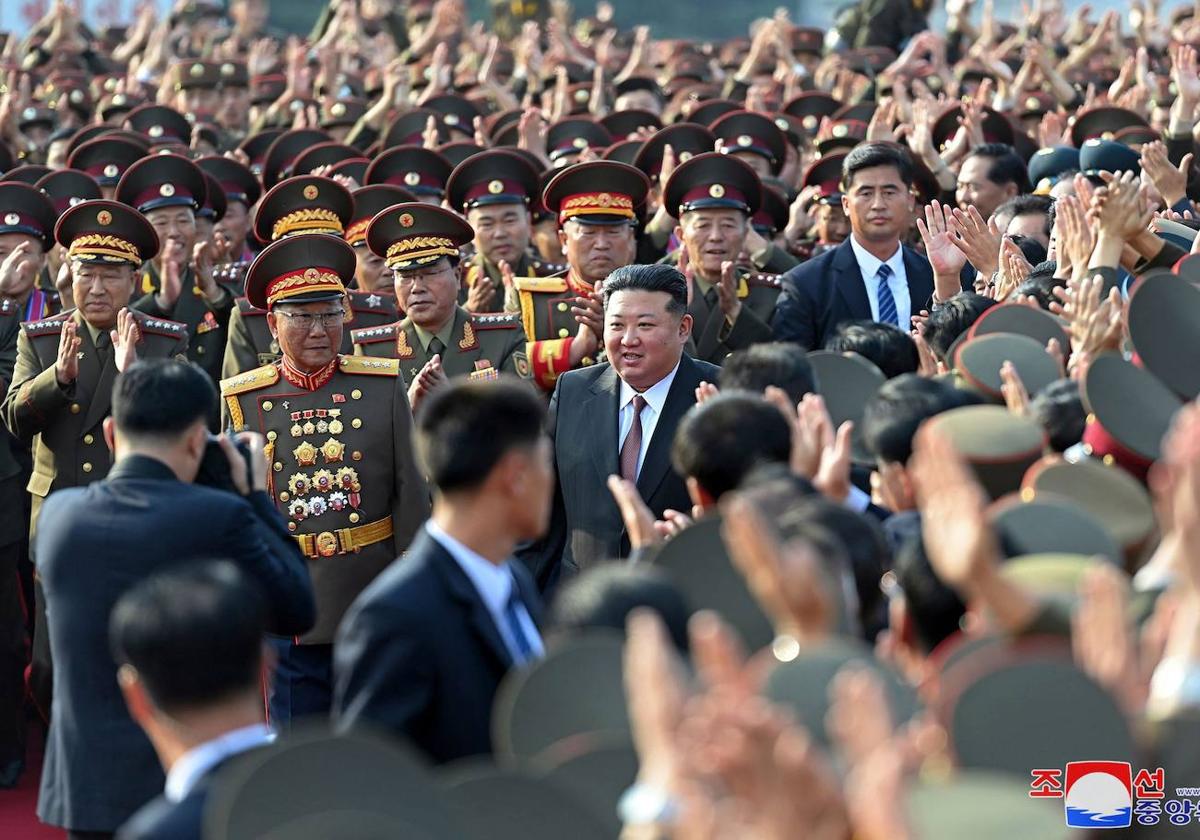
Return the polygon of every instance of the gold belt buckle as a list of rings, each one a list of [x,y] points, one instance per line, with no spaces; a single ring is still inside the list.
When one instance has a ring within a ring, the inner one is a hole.
[[[334,555],[338,552],[338,540],[334,533],[326,531],[316,535],[315,539],[316,553],[323,557],[330,557]]]

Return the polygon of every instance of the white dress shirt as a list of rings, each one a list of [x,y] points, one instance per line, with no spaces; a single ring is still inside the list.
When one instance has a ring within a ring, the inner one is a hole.
[[[642,437],[637,463],[637,469],[639,474],[647,451],[672,384],[679,368],[678,362],[669,374],[641,394],[646,403],[641,412]],[[620,388],[618,418],[618,455],[623,447],[625,440],[633,426],[634,415],[633,398],[639,394],[622,379]]]
[[[511,597],[515,581],[507,559],[499,565],[493,563],[452,537],[431,519],[425,525],[427,533],[452,555],[475,588],[489,613],[514,662],[521,663],[523,658],[509,625],[506,615],[507,606]],[[539,632],[525,606],[522,602],[517,608],[518,620],[535,658],[539,658],[545,653]]]
[[[270,743],[274,740],[275,734],[267,725],[261,723],[233,730],[189,750],[174,763],[167,775],[164,792],[165,797],[174,804],[182,801],[208,771],[227,758]]]
[[[900,329],[906,332],[910,330],[911,316],[911,301],[904,264],[902,247],[898,244],[895,252],[885,261],[880,260],[860,245],[852,234],[849,238],[865,287],[869,301],[873,320],[879,321],[879,299],[877,274],[881,265],[885,263],[893,270],[888,284],[895,302]]]

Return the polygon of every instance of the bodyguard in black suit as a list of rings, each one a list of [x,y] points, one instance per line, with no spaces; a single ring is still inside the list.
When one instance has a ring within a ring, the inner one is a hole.
[[[505,673],[542,655],[539,597],[529,573],[511,557],[518,542],[539,537],[549,521],[553,479],[550,443],[544,432],[545,409],[533,390],[522,383],[457,380],[433,393],[421,407],[416,422],[418,451],[436,491],[432,517],[407,552],[361,593],[343,619],[334,646],[334,722],[339,728],[380,727],[409,740],[436,763],[491,752],[490,723],[494,694]]]
[[[149,741],[129,716],[118,690],[117,671],[105,641],[111,608],[128,589],[155,572],[201,559],[228,558],[263,588],[269,610],[271,632],[292,637],[310,629],[316,614],[306,563],[265,491],[267,468],[262,437],[248,436],[251,467],[226,438],[212,463],[226,470],[228,490],[192,485],[209,445],[208,418],[215,409],[216,392],[207,376],[196,366],[178,361],[150,360],[135,363],[117,378],[112,398],[113,416],[105,421],[104,434],[113,446],[117,461],[106,480],[52,494],[46,501],[34,548],[35,563],[43,584],[54,672],[55,692],[38,804],[39,819],[72,832],[111,832],[162,789],[163,773]]]
[[[852,233],[842,244],[796,267],[782,277],[783,288],[771,323],[776,341],[793,341],[808,349],[821,349],[838,324],[851,320],[874,320],[891,323],[908,332],[911,316],[928,307],[934,291],[933,272],[924,256],[901,244],[901,238],[911,226],[914,209],[912,162],[906,151],[892,144],[862,144],[849,153],[843,163],[843,206],[850,221]]]
[[[559,378],[550,407],[550,429],[553,437],[557,485],[552,529],[544,540],[523,550],[522,555],[544,591],[562,575],[571,575],[595,563],[626,557],[631,551],[620,513],[605,484],[611,474],[634,481],[642,498],[659,520],[666,509],[690,512],[691,504],[683,479],[671,469],[670,452],[676,427],[695,401],[695,389],[701,381],[716,382],[719,367],[687,357],[682,351],[691,334],[692,318],[687,312],[687,281],[675,267],[660,264],[627,266],[613,272],[604,283],[606,364],[569,372]]]

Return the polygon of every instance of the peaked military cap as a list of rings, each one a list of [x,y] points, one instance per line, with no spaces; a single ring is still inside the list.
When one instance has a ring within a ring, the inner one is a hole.
[[[1183,402],[1151,373],[1128,362],[1116,353],[1105,353],[1091,361],[1080,388],[1084,405],[1089,412],[1082,441],[1088,453],[1108,463],[1117,463],[1137,478],[1144,480],[1151,464],[1160,457],[1162,440]]]
[[[394,120],[388,128],[382,140],[382,146],[386,149],[401,146],[421,146],[424,141],[424,135],[430,118],[434,119],[437,130],[437,143],[442,144],[452,140],[449,128],[445,122],[445,115],[429,108],[417,108],[401,115]]]
[[[416,196],[404,188],[392,185],[379,184],[360,187],[352,192],[354,206],[351,221],[344,235],[347,242],[354,246],[366,244],[366,231],[371,220],[380,212],[390,206],[418,201]]]
[[[1118,172],[1129,171],[1139,175],[1141,171],[1140,155],[1136,151],[1117,141],[1097,138],[1092,138],[1085,141],[1080,149],[1079,166],[1080,170],[1091,179],[1098,180],[1100,172]]]
[[[250,303],[257,308],[270,310],[279,303],[307,303],[344,298],[347,283],[354,277],[357,261],[352,247],[339,237],[316,234],[296,234],[272,243],[259,253],[248,270],[246,278],[246,294]]]
[[[151,146],[166,145],[178,145],[187,146],[190,142],[192,131],[191,123],[175,109],[155,104],[147,104],[135,108],[126,115],[124,123],[126,127],[148,138]]]
[[[1139,280],[1128,303],[1128,329],[1132,345],[1142,366],[1152,373],[1182,399],[1191,400],[1200,395],[1200,367],[1195,364],[1200,348],[1200,289],[1171,275],[1160,275]]]
[[[657,131],[663,127],[661,119],[652,112],[641,109],[628,109],[621,111],[614,112],[600,119],[600,124],[610,132],[614,139],[619,140],[634,139],[640,129],[649,128]]]
[[[384,259],[387,266],[394,270],[406,270],[430,264],[443,257],[458,260],[459,249],[474,239],[474,230],[465,220],[451,211],[424,202],[410,202],[391,206],[379,212],[369,224],[366,232],[367,244],[371,251]]]
[[[67,209],[83,201],[102,198],[102,193],[96,180],[89,175],[78,170],[68,168],[54,171],[43,177],[36,183],[36,187],[45,193],[53,204],[56,216],[62,214]],[[52,234],[53,224],[49,230]]]
[[[785,136],[771,118],[756,112],[738,111],[726,114],[711,124],[710,128],[720,143],[720,151],[729,154],[745,152],[766,158],[773,173],[778,174],[786,161],[787,140]]]
[[[1109,106],[1090,109],[1079,114],[1071,127],[1071,138],[1076,147],[1082,148],[1086,140],[1095,138],[1104,139],[1114,139],[1117,132],[1123,129],[1133,127],[1148,127],[1146,121],[1138,114],[1127,109]]]
[[[249,168],[235,160],[224,156],[214,155],[197,159],[195,163],[205,173],[212,176],[218,183],[225,196],[227,203],[236,201],[250,208],[257,202],[262,193],[261,186],[257,178]]]
[[[801,184],[804,188],[814,186],[818,187],[820,192],[817,201],[825,204],[840,203],[843,163],[847,153],[843,152],[823,155],[809,166],[803,174]]]
[[[587,147],[602,150],[612,144],[613,138],[609,131],[593,119],[582,117],[569,117],[553,123],[547,130],[547,147],[551,162],[557,161],[568,155],[580,153]]]
[[[437,151],[445,157],[452,167],[456,167],[465,161],[487,150],[472,141],[466,140],[459,140],[439,146]]]
[[[265,189],[269,189],[293,172],[293,168],[298,158],[306,151],[319,144],[331,142],[332,138],[326,132],[315,129],[296,129],[279,134],[270,144],[263,158],[261,179]]]
[[[141,265],[155,256],[159,249],[159,240],[153,227],[143,215],[124,203],[100,199],[82,202],[68,209],[59,219],[54,231],[55,240],[66,249],[68,259],[87,263]]]
[[[712,208],[737,209],[751,216],[761,205],[762,186],[759,177],[749,165],[739,159],[715,152],[708,152],[691,158],[676,168],[664,188],[664,204],[669,212],[677,218],[688,211]]]
[[[1077,148],[1065,146],[1057,146],[1039,149],[1029,160],[1028,169],[1030,180],[1037,194],[1048,194],[1061,177],[1066,173],[1080,169],[1080,154]]]
[[[26,164],[9,170],[5,172],[0,182],[15,182],[33,185],[43,177],[53,172],[49,167],[38,164]]]
[[[304,174],[286,179],[271,189],[262,199],[255,216],[254,231],[260,240],[267,242],[300,233],[323,233],[334,234],[340,239],[349,223],[353,210],[353,199],[346,188],[329,178]]]
[[[831,116],[842,107],[842,103],[828,93],[817,91],[804,91],[791,99],[783,106],[783,112],[800,120],[803,127],[809,136],[815,136],[820,126],[821,118]]]
[[[94,178],[101,186],[114,186],[120,181],[121,177],[133,164],[147,156],[147,150],[133,143],[115,137],[101,136],[82,144],[69,154],[67,162],[68,167],[82,171]]]
[[[388,149],[378,156],[368,167],[365,176],[365,184],[391,184],[404,187],[417,195],[442,196],[452,171],[451,165],[441,154],[418,145],[406,145]]]
[[[615,224],[635,221],[649,191],[649,180],[639,169],[612,161],[601,160],[578,164],[561,171],[548,183],[543,194],[543,201],[548,210],[557,214],[560,224],[572,219],[585,224]]]
[[[527,206],[538,194],[539,182],[538,174],[523,157],[506,150],[497,149],[479,153],[458,165],[451,174],[446,184],[446,196],[448,204],[456,210],[464,210],[481,205],[505,203],[519,203]]]
[[[324,166],[332,166],[347,160],[365,157],[361,149],[342,143],[330,141],[313,145],[296,157],[291,166],[291,172],[295,175],[302,175],[311,174],[318,168]]]
[[[207,184],[203,173],[193,162],[179,155],[167,154],[146,157],[130,166],[121,179],[117,187],[116,198],[143,213],[166,207],[189,207],[194,210],[200,210],[206,200]]]
[[[657,180],[661,171],[665,147],[671,145],[676,165],[683,163],[696,155],[714,151],[716,147],[716,136],[703,125],[690,122],[684,122],[665,127],[646,140],[634,158],[632,165],[639,169],[650,179]]]
[[[50,198],[38,188],[21,182],[0,182],[0,234],[22,234],[33,237],[41,242],[43,250],[49,250],[54,243],[54,229],[58,215]]]

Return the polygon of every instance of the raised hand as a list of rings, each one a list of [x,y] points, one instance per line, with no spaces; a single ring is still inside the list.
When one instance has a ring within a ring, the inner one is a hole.
[[[1141,153],[1141,165],[1143,174],[1147,177],[1161,196],[1167,207],[1172,207],[1187,198],[1187,185],[1193,159],[1193,153],[1186,154],[1177,167],[1170,162],[1165,146],[1160,140],[1143,145]]]
[[[966,212],[955,207],[952,218],[947,221],[958,238],[957,243],[972,265],[982,274],[989,276],[999,269],[998,258],[1002,234],[994,220],[985,220],[974,206],[970,206]]]
[[[947,300],[960,290],[959,276],[967,261],[967,256],[959,245],[959,238],[953,231],[951,209],[936,200],[925,207],[925,220],[917,218],[916,225],[924,243],[925,252],[935,275],[935,287],[939,300]]]
[[[571,311],[577,323],[591,331],[598,343],[603,340],[604,327],[603,322],[604,315],[603,304],[599,294],[593,291],[590,295],[575,298],[571,307]]]
[[[719,306],[728,323],[733,324],[737,319],[743,305],[738,295],[738,281],[735,269],[734,263],[730,261],[724,261],[721,265],[721,277],[717,287]]]
[[[636,549],[661,543],[663,539],[655,525],[655,517],[642,499],[634,483],[615,475],[610,475],[607,480],[607,486],[617,505],[632,548]]]
[[[29,241],[21,241],[0,263],[0,297],[19,297],[32,288],[35,281],[38,265],[34,255],[33,246]]]
[[[110,337],[114,350],[114,361],[119,372],[125,372],[137,359],[137,346],[141,339],[140,332],[136,319],[128,308],[123,308],[118,312],[116,328],[110,332]]]
[[[74,382],[78,375],[78,356],[83,341],[77,334],[76,322],[72,318],[68,318],[64,321],[60,336],[60,341],[55,364],[55,377],[60,386],[66,387]]]
[[[994,293],[995,300],[1004,301],[1016,290],[1029,274],[1032,268],[1019,247],[1010,239],[1004,238],[1001,245],[1000,261]]]

